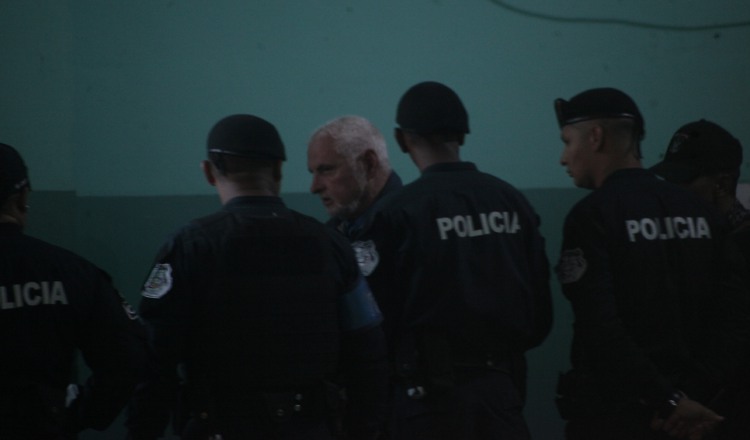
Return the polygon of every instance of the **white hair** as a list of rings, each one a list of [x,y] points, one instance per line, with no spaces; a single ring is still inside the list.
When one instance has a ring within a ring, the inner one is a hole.
[[[382,133],[368,120],[362,117],[354,115],[348,115],[339,117],[328,122],[319,128],[312,134],[311,139],[322,136],[330,137],[333,141],[335,150],[353,164],[356,157],[368,149],[372,149],[375,153],[382,168],[386,171],[390,171],[390,166],[386,143]]]

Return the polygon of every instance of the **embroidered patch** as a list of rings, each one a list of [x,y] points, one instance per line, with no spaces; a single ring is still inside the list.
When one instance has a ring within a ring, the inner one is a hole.
[[[366,241],[357,241],[352,243],[352,247],[354,250],[357,262],[360,268],[361,273],[365,276],[369,276],[376,268],[379,262],[379,255],[375,245],[371,239]]]
[[[142,296],[144,297],[158,299],[165,295],[172,288],[172,269],[170,264],[156,264],[149,276],[143,287]]]
[[[555,269],[559,282],[565,284],[576,282],[583,276],[587,268],[587,262],[584,257],[583,252],[580,248],[569,250],[564,250],[561,255],[558,264]]]

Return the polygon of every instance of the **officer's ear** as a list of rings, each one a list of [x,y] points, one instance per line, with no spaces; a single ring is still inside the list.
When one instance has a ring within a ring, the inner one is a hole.
[[[605,143],[604,140],[604,134],[605,136],[604,128],[599,124],[592,124],[589,129],[587,136],[590,144],[594,147],[594,151],[601,151]]]
[[[28,186],[23,188],[22,188],[19,194],[17,201],[17,209],[24,215],[28,213],[29,207],[29,195],[31,190]]]
[[[272,175],[275,182],[280,183],[283,175],[282,172],[283,161],[278,161],[274,164],[273,168]]]
[[[400,148],[403,153],[408,153],[408,147],[406,143],[406,136],[405,132],[401,129],[399,128],[395,128],[394,132],[394,136]]]
[[[207,182],[212,186],[216,186],[216,179],[215,175],[216,171],[213,165],[210,161],[206,160],[202,160],[200,165],[205,177]]]

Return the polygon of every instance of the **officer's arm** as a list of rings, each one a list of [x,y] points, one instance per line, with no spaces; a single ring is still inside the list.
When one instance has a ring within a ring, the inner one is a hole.
[[[92,296],[94,307],[91,320],[84,330],[83,340],[80,347],[83,359],[92,372],[84,386],[78,387],[78,395],[69,395],[69,411],[74,431],[82,428],[105,429],[121,411],[129,399],[134,388],[143,375],[146,362],[145,329],[132,310],[112,286],[108,276],[102,272],[97,274],[95,291]]]
[[[545,241],[538,230],[539,222],[537,221],[531,237],[530,250],[530,264],[532,269],[533,295],[534,313],[534,331],[530,343],[530,347],[535,347],[539,345],[544,341],[551,331],[553,320],[553,310],[550,281],[550,267],[548,258],[545,249]]]
[[[174,337],[170,335],[178,333],[177,327],[154,317],[150,306],[144,306],[143,301],[140,308],[149,318],[147,322],[150,357],[147,370],[142,381],[137,386],[128,407],[125,425],[127,427],[129,440],[154,440],[162,436],[177,406],[178,384],[176,361],[171,349],[163,349]]]
[[[189,304],[190,298],[182,276],[181,264],[172,257],[168,251],[163,250],[164,257],[157,258],[157,262],[144,284],[139,312],[147,327],[150,355],[150,363],[145,379],[138,385],[128,408],[126,423],[130,440],[151,440],[162,436],[177,407],[178,387],[177,366],[186,345],[186,325],[189,314]]]
[[[694,440],[700,440],[711,434],[719,423],[723,421],[724,418],[698,402],[691,399],[686,396],[682,396],[679,400],[673,403],[673,408],[671,408],[668,415],[656,415],[652,421],[651,428],[655,430],[661,430],[667,433],[672,437],[676,438]]]
[[[344,423],[348,434],[352,439],[368,438],[381,431],[385,417],[388,382],[388,369],[385,339],[381,328],[382,316],[365,280],[360,276],[355,286],[348,292],[340,297],[340,309],[342,336],[342,366],[348,399],[347,412]]]
[[[720,274],[716,277],[717,285],[712,297],[718,309],[719,318],[716,327],[716,341],[722,342],[711,346],[716,350],[706,356],[709,370],[716,371],[715,375],[725,379],[732,378],[738,374],[746,374],[746,371],[738,371],[743,361],[743,357],[746,352],[750,338],[750,292],[748,288],[750,279],[749,262],[739,248],[735,237],[731,236],[724,239],[721,243],[721,261],[719,267]]]

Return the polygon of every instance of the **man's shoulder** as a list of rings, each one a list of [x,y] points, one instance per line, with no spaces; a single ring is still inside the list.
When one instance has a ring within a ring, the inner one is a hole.
[[[400,209],[411,205],[412,201],[423,199],[424,195],[429,193],[429,184],[421,179],[416,180],[404,185],[398,189],[387,193],[377,201],[375,214],[391,211],[395,209]]]
[[[92,274],[102,274],[109,278],[105,271],[95,264],[83,256],[67,248],[28,235],[24,235],[23,244],[27,253],[38,255],[37,261],[41,263],[45,261],[50,265],[69,268],[65,272],[71,275],[75,273],[80,275],[81,271]]]

